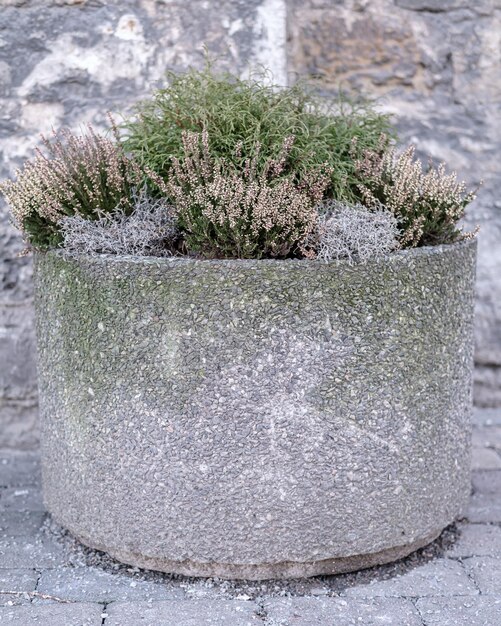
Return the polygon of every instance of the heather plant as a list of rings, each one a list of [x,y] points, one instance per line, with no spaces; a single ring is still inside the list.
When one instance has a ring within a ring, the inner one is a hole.
[[[298,183],[290,177],[283,177],[294,145],[294,136],[285,137],[276,159],[268,158],[260,169],[261,147],[258,142],[240,168],[223,159],[216,160],[211,154],[207,130],[200,133],[184,132],[182,136],[184,154],[182,159],[173,158],[171,175],[166,183],[154,176],[158,185],[174,203],[179,227],[183,233],[187,249],[211,258],[260,258],[264,257],[281,258],[293,255],[311,255],[304,244],[315,230],[318,216],[315,206],[322,198],[329,179],[329,168],[323,167],[311,172]],[[237,154],[243,149],[240,142],[235,148]]]
[[[421,162],[415,158],[415,149],[411,146],[399,154],[395,148],[377,151],[367,151],[362,159],[357,162],[357,170],[361,178],[360,189],[364,204],[370,207],[378,206],[382,202],[397,218],[401,230],[400,247],[411,247],[451,243],[459,239],[473,235],[462,233],[457,222],[463,217],[466,207],[475,197],[473,192],[467,191],[466,184],[458,181],[455,172],[447,174],[443,163],[436,167],[431,164],[428,170],[424,172]]]
[[[150,256],[170,256],[175,253],[179,234],[173,208],[165,199],[153,199],[146,194],[145,189],[139,192],[134,190],[132,194],[133,211],[129,214],[120,208],[97,219],[90,220],[78,215],[63,217],[59,224],[63,238],[63,247],[69,254],[108,254]]]
[[[132,210],[131,195],[132,187],[140,181],[142,173],[132,160],[126,156],[121,146],[108,138],[97,135],[89,125],[86,135],[78,136],[66,129],[54,133],[52,139],[42,138],[47,154],[37,148],[34,160],[26,162],[22,169],[18,169],[16,181],[8,180],[0,184],[0,190],[5,196],[10,205],[14,221],[32,246],[41,250],[62,243],[60,224],[64,217],[77,215],[86,220],[98,218],[102,215],[118,210],[128,213]]]
[[[268,84],[263,75],[258,73],[244,81],[230,74],[216,75],[209,65],[204,71],[191,70],[184,74],[168,73],[168,86],[155,92],[152,97],[139,104],[136,117],[126,123],[127,135],[125,146],[141,164],[164,179],[170,176],[173,166],[172,156],[179,160],[184,157],[183,133],[207,131],[210,137],[211,156],[242,169],[247,158],[255,158],[258,171],[262,171],[269,159],[276,159],[288,137],[295,136],[289,158],[281,176],[299,183],[324,164],[330,167],[330,180],[325,192],[328,197],[352,201],[360,199],[355,163],[368,150],[378,150],[381,133],[387,138],[392,132],[388,117],[379,113],[368,103],[357,103],[341,97],[332,102],[315,94],[313,89],[302,83],[286,88]],[[255,145],[260,145],[259,155],[255,154]],[[236,145],[242,146],[238,153],[234,149]]]
[[[368,104],[356,104],[343,98],[329,103],[302,82],[284,89],[268,83],[260,73],[244,81],[230,74],[216,75],[209,65],[205,70],[168,75],[168,86],[155,92],[151,98],[139,104],[136,117],[125,123],[127,135],[122,140],[112,119],[115,140],[96,134],[90,126],[82,137],[63,129],[44,141],[45,149],[36,149],[35,158],[18,170],[16,179],[0,183],[0,188],[10,205],[14,221],[34,249],[64,246],[72,252],[161,255],[183,252],[209,258],[308,258],[361,260],[399,248],[448,243],[465,237],[457,224],[474,195],[441,165],[424,170],[411,147],[400,154],[393,148],[389,120]]]
[[[363,262],[377,256],[388,254],[399,247],[398,240],[399,231],[397,221],[394,215],[381,205],[371,210],[360,204],[347,204],[331,200],[323,203],[319,208],[320,216],[318,227],[316,248],[318,259],[327,262],[335,260],[346,260],[350,262]]]

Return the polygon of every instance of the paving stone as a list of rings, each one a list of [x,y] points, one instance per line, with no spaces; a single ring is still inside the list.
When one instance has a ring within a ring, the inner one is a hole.
[[[7,307],[2,301],[0,307],[0,397],[7,398],[27,399],[33,397],[36,393],[36,369],[34,345],[35,339],[33,310],[30,302],[18,303]]]
[[[4,593],[0,593],[0,608],[3,607],[15,606],[24,605],[31,605],[32,597],[26,592],[21,593],[10,594]]]
[[[357,598],[304,598],[289,598],[273,599],[265,602],[265,609],[267,616],[265,623],[273,626],[382,626],[423,626],[416,610],[410,601],[404,599],[384,598],[361,599]]]
[[[106,609],[107,616],[105,622],[106,626],[226,626],[262,626],[263,622],[258,615],[259,607],[253,602],[244,601],[208,600],[193,601],[181,600],[168,601],[151,603],[145,602],[123,603],[117,602],[111,603]]]
[[[37,449],[39,445],[39,436],[38,407],[35,397],[30,397],[23,399],[8,399],[0,397],[0,449],[8,448],[16,450],[27,449]]]
[[[483,447],[492,448],[497,450],[501,450],[501,425],[499,426],[494,426],[478,427],[473,430],[473,447]]]
[[[9,569],[5,570],[0,569],[0,605],[11,605],[26,604],[30,603],[31,599],[29,595],[20,595],[20,592],[31,592],[35,590],[38,577],[38,573],[33,570],[25,569]],[[15,592],[11,594],[2,592]]]
[[[476,595],[478,592],[474,584],[469,578],[460,562],[444,559],[440,559],[415,568],[404,574],[384,581],[380,581],[347,589],[343,594],[347,596],[376,597],[413,597],[436,596],[465,595]]]
[[[42,499],[41,487],[37,486],[24,486],[22,487],[16,487],[0,489],[0,512],[12,510],[23,511],[45,511]]]
[[[472,451],[472,470],[493,469],[501,469],[501,456],[496,451],[489,448],[474,447]]]
[[[103,607],[97,604],[83,603],[75,603],[71,604],[58,604],[0,607],[0,624],[3,626],[13,625],[20,626],[101,626],[102,620]]]
[[[110,602],[115,601],[152,600],[184,599],[186,597],[182,589],[172,584],[140,580],[118,573],[109,573],[98,568],[88,567],[67,567],[42,571],[37,590],[41,592],[64,599],[76,601]]]
[[[476,597],[424,598],[417,600],[416,605],[426,626],[497,626],[501,624],[501,597],[483,596]]]
[[[40,468],[40,455],[36,452],[22,452],[0,451],[0,486],[10,487],[14,487],[30,485],[39,485],[41,481]]]
[[[458,557],[480,556],[489,555],[496,556],[501,555],[501,527],[487,524],[466,524],[461,526],[461,533],[459,538],[453,546],[447,550],[447,556]]]
[[[3,537],[10,537],[33,536],[39,533],[41,527],[46,517],[46,513],[42,511],[0,511],[0,539]]]
[[[31,538],[33,537],[17,537],[13,539],[0,539],[0,568],[51,568],[61,566],[68,564],[68,556],[64,548],[49,538],[43,537]]]
[[[481,556],[483,557],[472,557],[464,560],[464,565],[470,573],[479,589],[482,594],[501,596],[501,557]]]

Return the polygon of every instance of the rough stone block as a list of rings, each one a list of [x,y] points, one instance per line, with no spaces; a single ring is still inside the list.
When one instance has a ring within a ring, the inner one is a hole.
[[[35,399],[10,401],[0,399],[0,448],[21,449],[33,449],[39,447],[38,408]]]
[[[417,567],[404,574],[385,580],[366,585],[360,585],[346,590],[342,595],[362,597],[415,597],[461,595],[476,595],[478,591],[459,562],[445,559],[441,559]]]
[[[39,486],[30,485],[17,487],[5,488],[0,489],[0,511],[45,511],[45,507],[43,503],[41,490]]]
[[[29,453],[23,452],[10,452],[5,450],[0,452],[0,487],[15,487],[31,485],[39,485],[41,480],[40,471],[40,457],[38,452]]]
[[[38,535],[41,527],[45,519],[46,515],[43,511],[22,511],[2,510],[0,498],[0,538],[5,537],[12,537],[33,536]]]
[[[418,613],[410,601],[404,599],[382,598],[368,599],[342,598],[289,598],[267,600],[264,605],[266,614],[271,624],[302,626],[351,626],[361,624],[365,626],[378,626],[382,623],[386,626],[422,626]]]
[[[34,397],[36,393],[35,337],[34,330],[34,322],[32,304],[29,302],[10,306],[0,305],[0,398],[17,399],[24,399],[30,396]]]
[[[76,568],[59,568],[42,571],[37,590],[43,593],[74,601],[85,601],[107,603],[115,601],[162,600],[168,600],[184,597],[184,591],[167,583],[151,582],[136,579],[119,573],[111,573],[92,567],[78,567]]]
[[[400,7],[417,11],[427,11],[435,13],[438,12],[445,12],[456,9],[465,8],[470,8],[473,4],[468,0],[395,0],[395,4]],[[486,7],[491,3],[485,0],[480,0],[480,2],[474,3]]]
[[[262,626],[263,622],[258,613],[259,609],[258,605],[252,602],[235,600],[231,601],[218,600],[192,601],[180,601],[173,600],[169,601],[149,603],[145,602],[124,603],[120,602],[113,602],[107,608],[106,626],[158,626],[162,624],[174,624],[178,626],[229,626]]]
[[[4,199],[0,195],[0,246],[2,263],[0,267],[0,302],[21,303],[32,297],[32,258],[28,256],[18,257],[25,246],[18,231],[13,227]],[[15,114],[17,106],[12,104],[8,105],[6,100],[2,99],[4,114],[0,123],[0,138],[4,138],[5,131],[11,136],[19,129],[16,123],[5,125],[9,116]],[[11,77],[10,64],[4,60],[4,55],[0,62],[0,99],[2,95],[2,88],[6,87],[7,80]],[[2,143],[0,147],[0,179],[3,179],[6,172],[2,162]]]
[[[102,619],[103,607],[97,604],[85,603],[76,603],[72,604],[59,604],[39,605],[4,607],[0,607],[0,623],[5,626],[102,626]]]
[[[494,626],[501,623],[501,597],[478,596],[476,597],[428,598],[419,599],[416,604],[424,622],[425,626]]]
[[[378,11],[354,11],[348,6],[340,6],[317,9],[303,3],[290,16],[291,47],[290,52],[294,68],[300,75],[311,74],[321,74],[324,87],[335,89],[341,84],[370,93],[375,89],[387,91],[389,85],[411,86],[419,90],[422,81],[423,53],[410,25],[383,6],[378,7]]]

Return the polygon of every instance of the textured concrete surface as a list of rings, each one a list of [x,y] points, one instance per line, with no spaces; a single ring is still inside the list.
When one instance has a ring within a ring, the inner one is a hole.
[[[288,52],[289,68],[301,74],[321,74],[330,89],[336,90],[340,84],[379,98],[384,109],[394,115],[403,140],[414,143],[423,157],[431,156],[435,161],[444,161],[474,186],[484,180],[478,200],[469,210],[469,223],[481,224],[477,291],[475,399],[478,404],[493,406],[501,404],[501,249],[501,204],[498,191],[501,182],[498,157],[501,145],[501,47],[499,41],[501,26],[501,4],[496,0],[468,1],[463,0],[291,0],[288,21],[290,42]]]
[[[260,582],[189,578],[144,571],[119,564],[103,554],[84,548],[41,513],[29,526],[14,526],[7,522],[15,514],[21,519],[34,515],[29,500],[21,495],[9,498],[7,508],[3,496],[6,489],[41,494],[38,452],[16,452],[4,449],[0,453],[0,623],[24,626],[177,626],[355,626],[495,626],[501,622],[501,538],[497,510],[501,496],[501,470],[482,468],[473,471],[473,498],[480,493],[486,498],[485,519],[481,522],[472,522],[469,515],[454,529],[449,529],[432,545],[396,563],[350,574],[302,579]],[[478,449],[489,448],[501,423],[501,411],[476,411],[474,425],[475,445]],[[6,558],[6,547],[12,544],[33,554],[30,562]],[[54,556],[47,561],[48,544]]]
[[[421,152],[446,161],[474,186],[483,178],[484,184],[469,221],[480,224],[476,343],[476,403],[501,406],[501,210],[498,156],[501,144],[501,86],[499,33],[501,26],[500,2],[485,0],[471,3],[464,0],[293,0],[260,0],[171,2],[148,0],[0,0],[0,178],[12,173],[39,140],[39,134],[63,123],[77,129],[89,121],[102,127],[106,110],[123,113],[162,76],[164,68],[181,68],[202,63],[201,47],[204,42],[223,66],[244,74],[250,65],[262,62],[271,68],[278,81],[293,80],[297,72],[323,74],[330,88],[355,87],[366,95],[380,97],[382,108],[393,113],[405,140],[418,144]],[[37,442],[33,323],[31,292],[31,259],[16,257],[23,245],[8,221],[4,205],[0,207],[0,321],[6,314],[8,323],[0,322],[0,384],[10,378],[10,369],[18,370],[15,378],[23,384],[0,386],[0,445],[33,447]]]
[[[0,0],[0,178],[10,175],[40,142],[40,133],[50,133],[52,128],[66,125],[78,130],[91,121],[98,129],[106,126],[106,112],[112,110],[118,116],[130,112],[131,105],[157,85],[167,69],[186,69],[191,63],[200,66],[204,63],[204,44],[218,58],[221,67],[244,73],[251,67],[264,63],[282,85],[286,82],[286,13],[284,0],[237,0],[172,2],[162,0]],[[10,222],[5,205],[0,199],[0,444],[28,448],[37,445],[35,354],[32,301],[31,258],[17,256],[24,246]]]
[[[249,578],[310,575],[350,570],[398,558],[434,539],[464,509],[469,492],[473,290],[476,242],[404,252],[356,266],[299,261],[208,261],[89,257],[67,258],[60,253],[38,254],[35,274],[39,353],[44,495],[49,512],[83,541],[131,564],[186,574]]]

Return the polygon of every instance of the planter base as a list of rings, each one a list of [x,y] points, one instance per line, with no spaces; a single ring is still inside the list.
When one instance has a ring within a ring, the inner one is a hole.
[[[88,538],[72,533],[79,541],[88,547],[105,552],[115,559],[128,565],[171,574],[178,574],[186,576],[207,578],[212,577],[229,580],[256,580],[305,578],[314,576],[342,574],[381,565],[404,558],[419,549],[427,545],[439,537],[443,529],[438,529],[423,538],[408,544],[391,548],[375,553],[328,559],[310,562],[289,562],[254,564],[208,563],[201,563],[188,560],[184,561],[176,561],[143,555],[123,550],[118,550],[95,542]]]

